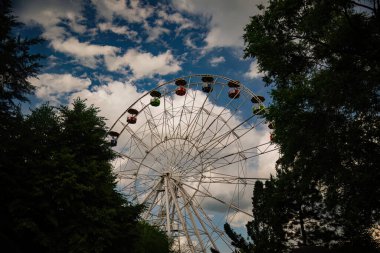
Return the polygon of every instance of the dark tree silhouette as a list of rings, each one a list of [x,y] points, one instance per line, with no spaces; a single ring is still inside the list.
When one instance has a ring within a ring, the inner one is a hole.
[[[254,209],[254,219],[249,225],[249,232],[253,238],[254,248],[265,240],[257,240],[261,226],[256,227],[255,222],[264,222],[269,225],[270,231],[281,238],[281,232],[273,228],[280,225],[285,235],[281,244],[285,246],[287,250],[301,246],[321,245],[342,252],[369,252],[378,251],[369,230],[380,221],[380,176],[379,163],[380,155],[379,136],[380,39],[379,0],[360,1],[272,0],[267,7],[260,6],[262,13],[252,17],[245,29],[246,57],[254,57],[265,75],[263,80],[273,88],[272,93],[273,102],[266,116],[275,127],[273,140],[279,145],[281,157],[277,162],[277,173],[272,186],[264,187],[264,192],[273,192],[262,199],[268,205],[266,210],[276,210],[280,203],[283,208],[279,219],[274,215],[270,215],[266,221],[258,209]],[[273,252],[269,250],[256,252]]]

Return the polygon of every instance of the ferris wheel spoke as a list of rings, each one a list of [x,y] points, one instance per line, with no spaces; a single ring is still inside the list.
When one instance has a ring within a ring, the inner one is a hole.
[[[228,125],[228,121],[234,117],[234,113],[228,111],[228,112],[230,115],[226,121],[222,116],[227,107],[232,101],[232,99],[223,110],[216,116],[214,120],[209,126],[206,131],[203,132],[206,133],[209,128],[216,122],[218,123],[217,119],[221,119],[224,123],[226,125]],[[239,106],[234,108],[236,113],[239,111],[240,107],[242,107],[246,102],[246,100],[243,101],[245,102],[240,103]],[[248,122],[249,120],[253,118],[254,117],[251,117],[247,119],[242,123],[244,124]],[[211,139],[213,139],[218,133],[217,131],[212,137]],[[239,124],[240,127],[243,124]],[[204,133],[202,136],[203,139],[204,135]],[[211,114],[212,112],[213,111],[209,112]],[[236,128],[237,127],[233,128],[236,129]]]
[[[273,148],[275,149],[268,150],[264,152],[257,154],[252,155],[247,157],[244,159],[237,160],[228,164],[218,166],[211,169],[205,170],[204,173],[211,172],[218,169],[222,168],[226,166],[240,162],[243,160],[245,160],[262,155],[268,153],[278,150],[280,149],[278,148]]]
[[[228,102],[225,106],[220,112],[208,126],[208,127],[204,129],[203,133],[206,133],[215,122],[217,118],[221,116],[222,114],[226,112],[228,107],[232,102],[234,100],[232,100]],[[212,92],[209,98],[211,99],[214,98],[216,102],[222,91],[221,90],[215,99],[212,94]],[[215,107],[214,105],[211,109],[210,113],[209,111],[208,113],[211,115],[213,110]],[[225,87],[223,86],[221,86],[223,87],[222,90]],[[204,107],[203,109],[205,109]]]
[[[184,205],[188,214],[189,214],[189,217],[196,236],[203,252],[206,252],[206,250],[203,243],[203,239],[201,238],[200,233],[198,229],[193,216],[191,211],[189,207],[189,204],[185,203],[184,204]],[[187,198],[183,195],[182,194],[183,199],[185,199]]]
[[[143,217],[145,220],[148,219],[149,215],[151,215],[151,212],[154,207],[155,207],[156,203],[158,203],[159,199],[158,200],[159,191],[156,191],[154,196],[153,200],[149,206],[148,210],[145,213]]]
[[[131,138],[138,142],[139,143],[145,148],[144,152],[146,152],[150,150],[150,149],[149,145],[145,143],[142,139],[135,134],[133,133],[132,129],[128,126],[127,125],[125,129],[130,133]],[[152,154],[153,158],[155,158],[155,162],[156,161],[162,165],[163,166],[164,166],[159,160],[157,157]]]
[[[141,165],[154,171],[158,173],[161,173],[152,167],[142,163],[142,162],[135,159],[125,154],[121,153],[115,151],[116,154],[117,152],[117,154],[130,160],[137,163],[141,166]]]
[[[210,112],[205,109],[205,104],[210,97],[211,91],[207,96],[203,103],[202,107],[198,110],[202,115],[203,117],[203,115],[201,111],[205,111],[207,113],[207,117],[205,121],[204,121],[200,127],[203,128],[205,127],[203,126],[208,120],[211,114],[211,113],[215,107],[215,103],[212,103],[211,110]],[[193,137],[194,131],[192,131],[190,136],[189,136],[186,138],[193,139],[196,141],[194,143],[198,142],[200,140],[197,140]],[[210,122],[212,123],[205,129],[203,129],[203,135],[207,132],[210,127],[214,122]],[[221,89],[216,97],[220,97],[224,89],[224,86],[222,86],[222,89]],[[192,146],[188,152],[190,153],[193,150],[194,146]]]
[[[177,214],[179,218],[183,229],[184,229],[188,244],[192,252],[192,253],[196,253],[195,252],[194,246],[188,232],[186,223],[181,210],[177,201],[176,195],[175,195],[173,190],[170,184],[168,184],[168,188],[176,208]]]
[[[162,179],[158,181],[149,193],[149,194],[146,195],[146,196],[141,203],[141,204],[145,204],[154,194],[155,193],[157,193],[159,188],[163,187],[162,186]]]
[[[230,245],[229,239],[224,235],[224,232],[215,226],[212,220],[207,214],[201,206],[195,199],[194,202],[198,205],[194,207],[194,203],[190,202],[189,202],[193,210],[201,224],[202,227],[209,238],[209,240],[212,244],[213,248],[219,251],[217,245],[216,247],[215,241],[219,239],[220,238],[230,250],[234,250],[233,249]],[[215,239],[209,234],[209,228],[215,235],[216,233]],[[203,219],[201,216],[199,215],[203,215]]]
[[[242,137],[242,136],[237,135],[235,131],[255,116],[253,115],[251,115],[251,116],[225,133],[217,137],[217,133],[214,135],[210,141],[202,146],[200,146],[200,148],[209,150],[212,149],[213,145],[220,143],[222,140],[232,134],[233,135],[238,139]],[[244,134],[244,135],[253,129],[254,129],[255,126],[253,126],[249,128],[248,129]]]
[[[228,203],[216,197],[215,197],[211,194],[207,192],[203,191],[200,190],[186,183],[182,182],[183,185],[185,185],[190,188],[202,194],[219,202],[223,204],[229,208],[231,208],[235,210],[243,213],[253,218],[253,215],[247,212],[232,204],[228,204]]]
[[[197,110],[197,112],[193,119],[190,121],[189,125],[185,131],[185,136],[189,136],[191,140],[192,138],[192,134],[194,133],[194,129],[196,126],[200,116],[202,112],[200,111],[202,110]],[[210,94],[211,93],[208,93],[203,102],[201,108],[202,108],[205,106],[206,102],[207,101]],[[192,113],[194,110],[194,106],[196,99],[196,95],[195,95],[193,100],[192,107],[190,111]],[[195,94],[197,94],[197,91],[194,91]]]
[[[211,147],[211,144],[206,147],[207,148],[199,147],[202,149],[208,150],[208,151],[201,154],[200,154],[204,160],[206,156],[207,155],[211,155],[216,159],[214,160],[224,159],[229,156],[218,157],[217,154],[218,154],[223,150],[230,146],[230,145],[234,143],[240,139],[254,128],[251,128],[246,131],[246,132],[235,138],[230,142],[225,143],[227,144],[222,144],[221,140],[222,141],[223,139],[221,138],[220,137],[218,141],[214,141]],[[239,154],[239,156],[240,156],[238,161],[246,160],[247,158],[244,154],[244,152],[239,151],[235,154]],[[211,150],[214,150],[214,148],[221,144],[222,148],[220,148],[215,152],[211,154]],[[224,135],[223,138],[229,137],[228,136],[228,135]],[[196,165],[192,167],[197,167],[197,165]],[[235,130],[236,129],[232,129],[231,131]]]
[[[176,139],[174,125],[172,127],[173,131],[171,131],[170,126],[171,119],[166,116],[169,114],[169,109],[167,109],[166,102],[166,97],[165,95],[164,104],[164,110],[163,123],[164,121],[163,128],[163,130],[165,126],[167,126],[165,129],[165,134],[168,133],[166,134],[164,139],[166,150],[175,148]],[[172,159],[172,154],[169,154],[165,157],[167,157],[167,161],[171,161]],[[169,135],[169,136],[169,137],[174,139],[174,143],[172,144],[170,143],[172,142],[167,140],[170,139],[166,136]],[[174,116],[173,115],[170,117],[174,119]],[[169,96],[169,101],[171,101],[172,102],[170,97]],[[164,154],[167,154],[167,152],[164,152]],[[170,136],[169,134],[170,134],[172,135]],[[167,146],[170,145],[169,147]]]
[[[207,141],[206,143],[202,145],[204,146],[198,146],[198,149],[202,150],[202,153],[201,151],[200,154],[201,152],[202,154],[203,150],[206,150],[205,145],[209,144],[208,143]],[[199,143],[201,142],[199,138],[199,137],[198,135],[197,139],[194,140],[194,143]],[[219,118],[226,124],[227,124],[227,120],[226,122],[223,118]],[[195,146],[194,144],[188,153],[190,153]],[[210,115],[211,113],[206,110],[207,109],[201,108],[204,110]],[[203,138],[206,132],[207,131],[204,131],[201,137]],[[215,120],[218,118],[215,118],[212,124],[217,121]],[[231,129],[230,132],[234,133]],[[193,157],[194,160],[197,157]],[[217,133],[214,134],[214,135],[215,136]],[[209,143],[211,141],[210,139]]]
[[[266,150],[261,152],[262,153],[253,153],[252,155],[248,156],[243,156],[239,158],[239,159],[232,162],[229,162],[225,164],[220,165],[215,167],[215,166],[210,169],[207,169],[201,172],[205,173],[210,172],[216,173],[214,171],[221,168],[246,160],[262,155],[268,153],[278,150],[280,149],[277,147],[274,148],[269,150],[267,148]],[[193,166],[187,169],[189,169],[189,171],[196,170],[197,166]],[[212,162],[208,161],[207,164],[212,164]]]
[[[209,233],[207,228],[203,220],[200,216],[193,204],[192,201],[192,199],[182,186],[180,184],[176,183],[177,187],[179,188],[181,193],[183,197],[187,202],[186,205],[189,204],[193,212],[197,218],[199,222],[200,223],[204,233],[205,233],[212,245],[214,249],[218,250],[218,248],[215,243],[212,237]],[[200,241],[202,240],[200,239],[199,239]],[[204,248],[204,246],[201,247]],[[204,252],[206,252],[205,250]],[[190,214],[190,211],[189,212]]]
[[[144,113],[146,121],[150,130],[152,136],[156,144],[160,143],[162,140],[158,131],[158,126],[154,118],[151,110],[149,106],[148,109],[149,110],[144,110]]]
[[[178,154],[183,154],[186,143],[182,141],[182,144],[179,149],[175,149],[175,148],[177,144],[177,140],[184,138],[186,140],[188,139],[185,134],[189,126],[188,127],[189,122],[188,115],[190,112],[190,117],[191,119],[191,114],[192,112],[188,110],[185,104],[186,104],[186,100],[189,92],[187,92],[185,97],[184,104],[181,108],[179,123],[175,129],[174,131],[175,135],[174,144],[173,142],[174,149],[178,151],[176,156],[176,152],[172,152],[171,158],[171,162],[174,166],[176,164],[176,160],[180,157]],[[180,140],[179,142],[178,140],[179,144],[181,144]],[[184,127],[184,131],[183,133],[183,129]]]

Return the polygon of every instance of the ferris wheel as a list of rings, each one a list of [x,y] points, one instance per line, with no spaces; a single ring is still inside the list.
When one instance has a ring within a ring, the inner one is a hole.
[[[151,224],[161,228],[174,240],[173,247],[180,252],[208,252],[211,247],[219,252],[232,247],[223,230],[223,225],[226,221],[233,225],[252,219],[251,206],[252,185],[257,180],[262,180],[256,176],[259,157],[276,149],[271,142],[271,134],[272,124],[267,122],[263,116],[265,110],[264,97],[255,94],[240,82],[223,76],[204,74],[181,77],[161,84],[144,94],[121,114],[111,127],[109,134],[111,144],[119,155],[114,164],[114,170],[118,177],[118,186],[131,202],[143,204],[147,207],[142,217]]]

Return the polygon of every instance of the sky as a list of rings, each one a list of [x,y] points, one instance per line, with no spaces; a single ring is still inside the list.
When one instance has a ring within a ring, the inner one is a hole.
[[[86,0],[78,1],[48,0],[31,0],[25,1],[15,0],[15,15],[26,24],[21,33],[28,36],[40,35],[47,41],[34,49],[47,57],[43,64],[43,68],[37,79],[31,79],[32,84],[38,87],[36,94],[38,101],[50,101],[54,103],[67,103],[71,97],[84,90],[94,91],[115,82],[121,82],[127,85],[134,84],[139,90],[151,88],[163,80],[169,80],[183,75],[204,73],[217,74],[238,80],[254,91],[267,97],[268,93],[260,79],[261,75],[258,71],[254,59],[243,59],[243,41],[244,27],[249,21],[250,16],[256,14],[258,10],[256,6],[260,1],[239,0],[235,1],[221,0],[174,0],[170,1]]]
[[[47,101],[53,105],[70,104],[77,96],[86,99],[88,104],[93,104],[100,108],[100,115],[105,117],[108,126],[112,125],[121,113],[148,91],[164,82],[193,74],[212,74],[224,76],[239,81],[256,94],[266,97],[266,106],[270,102],[269,87],[265,87],[261,79],[263,74],[259,72],[255,59],[250,58],[244,59],[244,42],[243,37],[245,25],[249,23],[250,17],[258,13],[257,5],[266,2],[258,0],[177,0],[155,1],[131,0],[30,0],[26,1],[14,0],[14,11],[19,20],[26,25],[16,32],[23,36],[31,37],[40,36],[45,39],[44,43],[35,47],[31,50],[47,56],[42,62],[43,67],[36,78],[31,78],[30,82],[37,88],[34,96],[30,97],[31,103],[28,107],[33,108]],[[250,176],[267,177],[274,172],[274,165],[279,153],[273,152],[258,159],[247,169],[251,169]],[[269,129],[253,132],[250,139],[261,140],[269,139]],[[250,217],[244,216],[238,217],[232,225],[243,227]],[[245,195],[246,211],[251,213],[251,194]],[[210,189],[213,194],[223,196],[221,186]],[[206,201],[204,206],[209,210],[220,208]],[[239,117],[234,118],[238,125]]]

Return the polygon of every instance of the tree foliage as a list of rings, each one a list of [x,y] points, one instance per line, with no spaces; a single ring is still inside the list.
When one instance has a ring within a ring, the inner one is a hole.
[[[133,252],[133,246],[140,236],[137,231],[138,217],[142,207],[132,206],[115,189],[115,177],[112,173],[110,161],[115,157],[109,145],[104,139],[106,131],[103,119],[97,116],[98,109],[91,107],[87,107],[82,100],[75,100],[72,109],[62,106],[58,111],[49,105],[45,105],[35,110],[22,124],[24,129],[20,134],[21,146],[17,150],[18,163],[14,161],[12,177],[14,183],[10,189],[12,197],[5,203],[7,223],[2,229],[4,235],[11,235],[13,241],[24,241],[18,246],[21,252],[31,249],[42,252]]]
[[[380,157],[379,136],[380,36],[379,1],[362,1],[272,0],[267,7],[260,6],[262,13],[252,17],[245,29],[246,57],[255,57],[261,70],[265,74],[264,81],[273,88],[271,93],[273,101],[266,116],[275,125],[274,140],[280,147],[281,158],[277,162],[277,175],[265,184],[264,188],[257,184],[254,191],[254,220],[248,224],[248,232],[253,240],[255,252],[276,252],[268,247],[273,245],[269,238],[277,238],[279,243],[275,248],[279,249],[283,246],[287,250],[301,246],[314,245],[328,247],[346,252],[367,252],[376,251],[376,245],[369,233],[370,229],[380,221],[380,178],[379,161]],[[257,202],[261,195],[263,205]]]
[[[0,112],[2,116],[11,109],[15,110],[15,101],[27,101],[26,95],[31,94],[34,88],[27,79],[36,75],[40,67],[39,60],[43,57],[39,54],[30,54],[30,47],[41,42],[41,38],[23,38],[14,35],[14,29],[22,25],[22,24],[16,21],[15,16],[12,15],[11,2],[10,0],[1,0],[0,3]]]
[[[41,55],[29,53],[30,47],[40,41],[36,39],[22,39],[13,35],[12,29],[20,25],[11,13],[11,1],[1,0],[0,5],[0,158],[0,241],[3,249],[9,252],[116,252],[140,253],[145,245],[152,252],[170,252],[170,244],[165,234],[157,229],[139,221],[139,216],[144,207],[131,205],[116,189],[115,176],[112,172],[111,160],[116,157],[105,138],[107,130],[103,118],[98,116],[99,110],[92,106],[88,107],[81,99],[75,100],[71,107],[65,106],[56,108],[46,104],[36,109],[29,116],[23,116],[17,103],[27,101],[27,97],[34,89],[27,80],[36,75],[39,68],[38,60]]]

